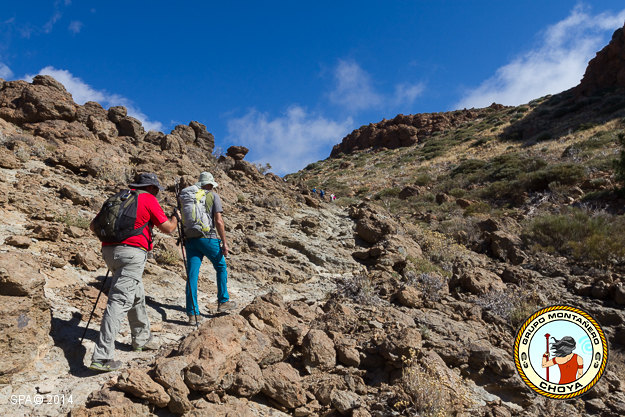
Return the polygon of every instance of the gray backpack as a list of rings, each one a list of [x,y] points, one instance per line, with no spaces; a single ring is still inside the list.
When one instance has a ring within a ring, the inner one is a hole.
[[[212,192],[200,188],[194,185],[182,189],[178,197],[180,202],[182,222],[185,234],[187,238],[195,238],[208,237],[213,225],[213,220],[211,216],[212,207],[214,202],[214,196]]]

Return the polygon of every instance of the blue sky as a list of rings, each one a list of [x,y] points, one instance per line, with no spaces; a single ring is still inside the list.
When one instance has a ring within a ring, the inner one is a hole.
[[[39,73],[52,75],[64,84],[79,104],[93,99],[106,107],[123,105],[148,128],[168,133],[174,126],[196,120],[205,124],[223,150],[233,144],[250,147],[247,161],[271,164],[275,173],[287,174],[328,156],[332,147],[355,128],[403,113],[408,114],[487,106],[493,102],[514,105],[571,88],[580,81],[587,63],[625,21],[625,5],[620,1],[571,2],[562,0],[492,1],[265,1],[182,1],[135,1],[59,0],[8,2],[0,9],[0,79],[28,79]]]

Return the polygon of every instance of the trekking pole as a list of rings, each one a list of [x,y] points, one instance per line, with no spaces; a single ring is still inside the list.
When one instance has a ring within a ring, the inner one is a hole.
[[[94,305],[91,313],[88,320],[87,325],[86,325],[80,341],[82,345],[82,343],[86,334],[88,328],[93,315],[98,303],[100,296],[108,278],[111,269],[107,269],[107,271],[106,275],[99,292]]]
[[[546,342],[546,347],[547,361],[549,361],[549,340],[550,334],[546,333],[548,334],[545,334]],[[546,379],[548,383],[549,381],[549,367],[546,367]]]
[[[184,244],[185,240],[184,229],[181,224],[181,218],[179,218],[177,224],[179,239],[183,261],[186,277],[186,288],[190,295],[193,306],[193,311],[195,319],[195,326],[198,327],[199,325],[197,317],[200,311],[195,312],[195,302],[190,284],[189,274],[185,252],[185,246]],[[177,206],[181,216],[181,210],[182,210],[180,201],[179,197],[180,187],[180,180],[178,179],[175,184],[175,190]]]

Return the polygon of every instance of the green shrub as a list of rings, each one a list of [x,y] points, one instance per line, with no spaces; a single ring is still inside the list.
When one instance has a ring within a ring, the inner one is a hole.
[[[66,213],[62,214],[58,214],[54,220],[67,226],[77,227],[83,229],[88,229],[91,221],[90,219],[79,215],[75,215],[70,213]]]
[[[578,125],[576,130],[579,131],[587,130],[597,126],[597,124],[593,122],[589,122],[585,123],[581,123],[580,125]]]
[[[439,139],[436,140],[431,140],[425,143],[422,149],[421,149],[423,156],[426,160],[432,159],[443,155],[449,147],[446,141]]]
[[[523,175],[519,184],[525,191],[539,191],[546,190],[551,182],[556,182],[562,185],[573,185],[583,181],[587,176],[585,167],[579,165],[567,163],[551,166]]]
[[[491,136],[486,136],[478,139],[470,145],[471,148],[475,148],[485,144],[493,140],[494,138]]]
[[[590,157],[594,155],[596,150],[601,150],[618,141],[618,136],[623,134],[622,133],[614,134],[617,132],[611,131],[605,131],[593,136],[586,140],[568,146],[564,151],[562,155],[564,157],[574,157],[578,156],[585,157]]]
[[[433,181],[432,177],[429,174],[425,173],[421,173],[416,176],[414,180],[414,184],[420,186],[425,186],[430,185]]]
[[[532,108],[536,107],[537,106],[543,101],[544,101],[544,98],[538,98],[540,99],[535,99],[529,102],[528,105]]]
[[[318,162],[314,162],[307,165],[304,169],[305,171],[309,171],[319,167],[319,163]]]
[[[361,186],[363,187],[359,187],[356,191],[355,194],[359,196],[362,196],[366,194],[370,191],[370,188],[366,186]]]
[[[607,189],[602,189],[604,190],[599,190],[591,191],[585,194],[584,195],[581,199],[582,202],[591,202],[599,200],[603,200],[611,198],[613,195],[613,190]],[[591,179],[591,183],[593,182]]]
[[[490,184],[481,191],[480,195],[484,198],[497,201],[505,201],[514,204],[521,204],[525,199],[524,195],[525,191],[519,187],[518,181],[497,181]]]
[[[467,193],[465,189],[461,188],[454,188],[450,190],[449,190],[448,194],[456,198],[463,198],[466,194]]]
[[[494,200],[504,200],[514,204],[519,204],[523,202],[525,193],[547,190],[550,183],[557,183],[561,185],[573,185],[583,181],[587,178],[586,169],[582,166],[568,163],[555,165],[540,169],[533,169],[540,166],[544,166],[545,162],[541,160],[530,161],[526,159],[527,166],[522,167],[519,163],[524,159],[516,159],[512,163],[500,164],[496,171],[491,170],[488,174],[490,178],[502,178],[486,187],[481,193],[482,197]],[[522,171],[527,169],[527,173]]]
[[[461,217],[457,216],[440,222],[438,226],[437,231],[453,238],[457,242],[463,245],[471,244],[471,243],[481,241],[481,231],[477,225],[479,219],[468,217]]]
[[[361,201],[360,200],[356,198],[350,197],[340,197],[335,200],[335,204],[342,207],[349,207],[349,206],[357,203]]]
[[[486,178],[490,181],[513,180],[519,177],[522,173],[535,171],[547,165],[545,161],[541,159],[524,157],[517,153],[510,153],[495,157],[490,161],[487,164],[484,168]]]
[[[398,198],[399,194],[401,190],[402,189],[393,187],[394,188],[390,188],[384,189],[378,192],[374,197],[374,199],[379,200],[379,199]]]
[[[458,175],[466,175],[474,173],[479,171],[483,169],[487,165],[486,161],[474,159],[470,159],[463,161],[456,167],[451,171],[451,176],[454,177]]]
[[[472,216],[476,214],[489,213],[491,212],[492,208],[492,206],[485,202],[479,201],[473,203],[465,209],[464,214],[466,216]]]
[[[571,209],[561,214],[549,214],[535,218],[527,227],[526,231],[523,235],[523,239],[530,245],[539,250],[551,251],[582,261],[590,261],[603,264],[616,260],[621,261],[625,255],[625,219],[621,216],[614,216],[603,213],[592,213],[579,209]]]
[[[416,258],[408,255],[407,259],[412,265],[414,267],[414,271],[420,276],[424,274],[439,274],[443,275],[445,272],[442,268],[434,264],[429,260],[425,258]]]
[[[618,136],[618,140],[622,148],[620,152],[619,158],[615,161],[614,166],[616,179],[620,182],[622,186],[625,186],[625,134],[621,133]]]

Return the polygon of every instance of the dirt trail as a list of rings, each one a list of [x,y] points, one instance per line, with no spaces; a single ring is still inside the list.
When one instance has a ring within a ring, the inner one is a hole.
[[[53,346],[31,371],[17,375],[12,384],[0,390],[0,395],[10,400],[0,402],[0,415],[13,416],[55,416],[66,415],[71,409],[84,404],[89,394],[96,390],[110,379],[115,378],[122,371],[100,374],[88,369],[99,327],[99,315],[93,318],[82,345],[80,341],[89,312],[80,318],[80,311],[68,301],[66,291],[73,284],[92,284],[98,288],[106,273],[105,268],[91,273],[68,266],[63,272],[66,286],[62,286],[53,278],[48,280],[45,290],[46,296],[51,304]],[[187,324],[187,318],[184,310],[185,282],[179,273],[161,268],[150,261],[143,278],[146,291],[146,300],[153,333],[161,344],[161,349],[175,347],[177,342],[196,328]],[[279,284],[258,286],[257,283],[238,281],[236,276],[229,279],[229,291],[232,299],[237,301],[240,308],[247,304],[256,296],[273,290],[278,291],[288,300],[303,298],[310,300],[318,300],[334,289],[333,276],[327,273],[313,276],[306,282],[298,284]],[[149,366],[160,352],[148,351],[137,353],[132,351],[130,344],[131,340],[128,323],[124,320],[116,345],[116,359],[121,360],[126,367]],[[214,272],[211,265],[204,262],[200,274],[199,303],[204,320],[209,320],[216,315]],[[258,405],[259,415],[280,415],[274,410]],[[22,405],[15,404],[20,395],[26,396],[22,399]],[[45,403],[37,405],[33,403],[41,398]]]
[[[0,388],[0,416],[60,416],[85,403],[89,394],[98,389],[109,380],[117,377],[120,371],[101,374],[86,369],[90,362],[99,329],[101,313],[107,298],[103,293],[82,345],[80,341],[96,297],[107,272],[104,267],[92,272],[68,264],[60,268],[47,267],[40,270],[46,278],[45,295],[51,306],[52,328],[50,335],[53,346],[42,353],[40,358],[29,371],[15,375],[11,384]],[[153,333],[161,345],[161,351],[176,346],[178,341],[196,328],[188,325],[185,310],[185,282],[181,265],[165,268],[158,265],[153,259],[149,259],[143,277],[146,293],[146,303]],[[252,275],[229,271],[228,285],[231,298],[237,301],[239,310],[252,301],[255,296],[276,290],[287,300],[304,299],[310,302],[322,299],[336,288],[336,279],[341,274],[334,274],[319,266],[316,273],[310,275],[308,280],[296,283],[267,282],[261,279],[253,279]],[[215,273],[211,264],[206,259],[201,266],[198,302],[204,320],[209,320],[216,315],[216,296]],[[129,327],[125,319],[116,343],[116,358],[124,363],[126,367],[149,366],[160,352],[149,351],[138,353],[132,351]],[[2,210],[1,215],[8,221],[0,226],[0,243],[9,236],[26,234],[24,225],[27,221],[24,215],[17,211]],[[281,415],[276,410],[257,405],[259,415]],[[45,256],[45,245],[40,249],[33,245],[32,253]],[[236,257],[229,257],[228,264],[236,263]],[[332,216],[338,214],[338,207],[332,207]],[[89,288],[89,297],[85,296],[85,288]],[[43,399],[43,405],[34,403]]]

